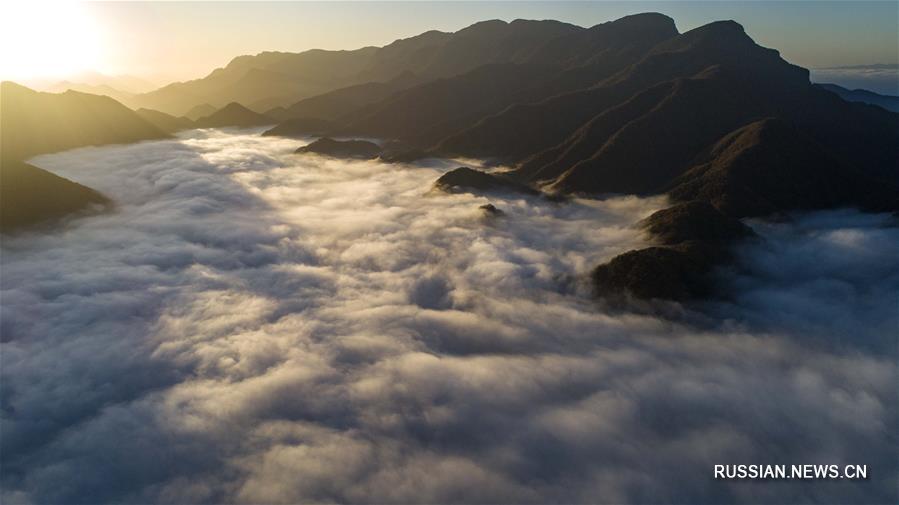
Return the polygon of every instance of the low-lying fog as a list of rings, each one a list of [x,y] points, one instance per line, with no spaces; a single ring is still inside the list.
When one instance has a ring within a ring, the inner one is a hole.
[[[605,310],[591,300],[583,276],[597,263],[645,242],[631,224],[665,204],[663,200],[630,198],[555,204],[528,198],[491,198],[506,216],[488,219],[479,209],[483,196],[426,194],[439,173],[457,165],[440,161],[413,167],[293,155],[298,142],[242,132],[191,131],[176,140],[87,149],[36,158],[32,163],[102,191],[117,202],[116,212],[72,220],[62,230],[3,239],[2,259],[2,503],[195,502],[307,503],[718,502],[895,502],[897,471],[897,312],[899,232],[889,218],[844,211],[805,215],[785,224],[755,224],[767,242],[743,248],[744,270],[721,275],[737,289],[733,300],[706,304],[702,316],[689,310],[678,321]],[[867,464],[866,481],[715,481],[713,465],[744,463]]]

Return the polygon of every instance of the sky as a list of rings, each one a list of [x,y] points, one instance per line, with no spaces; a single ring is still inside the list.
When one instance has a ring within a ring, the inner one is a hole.
[[[201,77],[237,56],[269,50],[298,51],[315,48],[347,49],[384,44],[428,30],[454,31],[484,19],[556,19],[587,27],[637,12],[656,11],[672,16],[681,32],[715,20],[733,19],[743,24],[749,34],[762,45],[779,49],[788,61],[810,68],[899,63],[897,44],[899,9],[896,2],[791,1],[589,2],[89,2],[29,2],[4,2],[2,12],[0,78],[23,81],[61,78],[88,71],[137,76],[158,84]]]

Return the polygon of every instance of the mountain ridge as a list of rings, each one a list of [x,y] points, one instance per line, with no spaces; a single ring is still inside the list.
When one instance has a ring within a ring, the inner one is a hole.
[[[899,212],[899,115],[872,105],[846,101],[841,95],[809,81],[809,71],[785,60],[777,50],[759,45],[733,20],[717,21],[679,34],[671,17],[646,12],[586,28],[550,20],[481,21],[452,33],[430,31],[383,46],[341,51],[270,52],[239,56],[202,79],[172,84],[138,98],[161,105],[137,114],[169,132],[184,127],[258,126],[279,123],[263,135],[301,136],[321,134],[320,151],[343,153],[360,142],[327,138],[381,138],[380,158],[386,162],[405,162],[424,157],[473,157],[510,166],[500,177],[461,167],[447,174],[436,186],[479,191],[511,186],[526,192],[593,196],[611,194],[668,195],[676,212],[662,213],[649,232],[658,238],[666,235],[665,227],[711,219],[728,222],[748,217],[780,217],[791,211],[851,206],[876,212]],[[727,265],[732,237],[685,236],[677,243],[659,243],[649,250],[630,253],[610,267],[595,269],[594,282],[606,282],[617,291],[684,295],[694,292],[674,286],[650,286],[638,269],[647,268],[666,280],[697,286],[713,264]],[[174,109],[199,116],[192,122],[165,111]],[[368,145],[364,156],[375,157],[375,149]]]
[[[108,208],[111,204],[109,199],[92,189],[53,174],[25,162],[28,158],[40,154],[55,152],[83,146],[127,143],[144,140],[167,138],[167,134],[112,98],[69,90],[58,94],[36,91],[9,81],[0,82],[0,147],[0,232],[7,233],[61,218],[72,213],[86,210],[94,206]]]

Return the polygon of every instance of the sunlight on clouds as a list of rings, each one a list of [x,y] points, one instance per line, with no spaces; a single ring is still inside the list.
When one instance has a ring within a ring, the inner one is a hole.
[[[34,164],[105,192],[119,204],[115,212],[73,221],[54,234],[22,234],[3,242],[3,446],[2,502],[331,503],[667,502],[893,502],[896,444],[884,442],[884,433],[896,425],[895,298],[899,231],[886,216],[844,211],[818,212],[780,223],[754,224],[766,240],[740,249],[745,270],[723,274],[722,282],[734,286],[734,299],[709,304],[712,323],[683,308],[683,320],[605,310],[590,298],[585,275],[594,264],[646,241],[632,225],[665,202],[635,197],[553,203],[530,197],[508,196],[490,198],[506,215],[486,220],[477,208],[489,199],[467,194],[435,196],[428,193],[434,179],[457,163],[439,159],[420,166],[292,155],[299,141],[257,136],[258,131],[194,130],[172,140],[77,150],[34,158]],[[817,461],[868,463],[880,480],[840,481],[820,490],[772,482],[708,484],[712,465],[726,461]]]

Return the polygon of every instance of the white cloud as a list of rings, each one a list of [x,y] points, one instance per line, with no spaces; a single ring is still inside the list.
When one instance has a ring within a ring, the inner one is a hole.
[[[295,156],[296,141],[203,130],[177,140],[73,151],[36,159],[35,164],[101,190],[118,202],[117,212],[72,222],[57,233],[4,239],[2,263],[2,383],[3,503],[294,502],[718,502],[895,501],[896,350],[895,341],[898,231],[885,217],[838,212],[809,215],[788,224],[758,226],[769,241],[743,250],[744,269],[722,277],[736,288],[735,300],[707,305],[705,316],[687,310],[681,322],[603,310],[588,298],[582,275],[599,262],[644,243],[632,224],[663,204],[662,200],[630,198],[557,204],[526,198],[491,198],[507,216],[487,221],[477,207],[488,200],[471,195],[427,196],[429,186],[449,161],[418,167]],[[742,462],[868,464],[874,479],[829,483],[713,482],[711,465]]]

